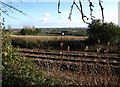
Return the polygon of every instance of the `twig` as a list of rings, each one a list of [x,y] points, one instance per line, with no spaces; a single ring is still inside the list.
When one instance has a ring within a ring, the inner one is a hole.
[[[101,3],[104,1],[99,0],[99,5],[101,9],[102,15],[102,22],[104,22],[104,16],[103,9],[105,8],[103,8]]]
[[[12,6],[0,1],[1,4],[5,6],[13,9],[19,12],[24,15],[28,15],[26,14],[20,10]]]
[[[5,11],[3,11],[1,12],[8,16],[15,19],[19,20],[19,18],[16,18],[10,15]]]
[[[86,22],[90,19],[92,20],[90,21],[93,21],[95,17],[94,17],[92,13],[93,11],[92,7],[93,8],[94,7],[93,3],[89,0],[87,1],[89,2],[90,14],[91,18],[88,18],[84,13],[83,10],[83,8],[81,0],[79,0],[79,4],[80,6],[77,5],[75,1],[76,0],[73,0],[73,2],[71,6],[71,8],[68,19],[71,21],[71,17],[73,9],[73,8],[75,5],[81,14],[83,22],[87,24],[91,24],[91,22]],[[104,7],[103,9],[101,2],[103,1],[99,0],[99,5],[101,9],[102,15],[102,22],[104,22],[104,15],[103,11]],[[60,7],[60,0],[58,2],[58,13],[62,13],[59,11]],[[85,17],[87,20],[87,21],[85,21]]]
[[[88,21],[90,19],[88,17],[84,15],[82,5],[81,0],[79,0],[79,4],[81,9],[80,13],[81,12],[83,22],[87,24],[91,24],[90,23],[85,21],[84,18],[87,18]]]
[[[90,19],[88,17],[84,15],[82,7],[82,4],[80,0],[79,0],[80,8],[79,7],[76,3],[75,0],[73,0],[73,3],[71,7],[70,13],[68,19],[70,19],[71,22],[71,17],[73,8],[74,6],[75,5],[79,11],[81,13],[83,22],[87,24],[91,24],[87,22],[83,19],[86,18],[88,19],[86,20]]]
[[[60,11],[60,0],[58,2],[58,13],[62,13]]]
[[[3,3],[3,7],[7,9],[6,10],[8,9],[10,12],[15,13],[8,7],[6,7]]]
[[[88,0],[89,4],[90,12],[91,19],[93,22],[93,18],[95,18],[92,14],[93,10],[92,7],[94,7],[94,6],[90,0]]]
[[[68,18],[71,22],[71,17],[74,4],[75,4],[75,0],[73,0],[73,3],[71,7],[70,13]]]

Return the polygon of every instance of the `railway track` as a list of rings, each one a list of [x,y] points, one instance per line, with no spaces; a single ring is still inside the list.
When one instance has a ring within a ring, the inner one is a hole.
[[[76,63],[76,62],[91,63],[96,63],[103,64],[107,64],[109,63],[111,65],[120,66],[120,58],[118,54],[107,54],[103,53],[87,52],[48,52],[36,51],[28,49],[20,49],[21,54],[29,58],[33,58],[34,60],[38,60],[40,59],[45,60],[58,61],[71,62]]]
[[[29,58],[33,59],[33,60],[36,64],[42,68],[46,69],[46,73],[49,75],[54,76],[61,76],[65,78],[69,78],[75,81],[82,81],[82,84],[86,85],[86,84],[90,83],[95,85],[96,84],[98,85],[105,84],[105,81],[110,84],[114,82],[115,85],[117,85],[119,84],[120,76],[120,58],[118,54],[109,54],[90,52],[55,52],[49,52],[41,51],[26,49],[20,49],[21,54]],[[110,77],[111,81],[109,79]]]

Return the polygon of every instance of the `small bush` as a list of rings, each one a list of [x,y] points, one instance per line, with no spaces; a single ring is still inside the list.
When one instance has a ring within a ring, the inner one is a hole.
[[[2,62],[2,70],[3,68],[2,72],[3,76],[2,74],[2,87],[28,87],[35,85],[40,84],[43,79],[44,79],[44,75],[43,73],[36,64],[33,63],[32,60],[21,56],[18,51],[17,53],[13,48],[11,44],[10,37],[8,33],[6,34],[4,34],[4,31],[2,36],[3,38],[3,44],[2,48],[3,46],[2,59],[3,59]]]
[[[87,44],[94,48],[94,46],[99,44],[99,46],[103,45],[102,46],[103,51],[104,49],[108,49],[108,42],[109,44],[109,52],[111,52],[118,53],[119,51],[120,36],[120,27],[117,27],[119,26],[111,22],[109,23],[103,23],[99,20],[93,20],[95,21],[91,21],[93,22],[89,25],[88,34],[89,37],[87,41]]]

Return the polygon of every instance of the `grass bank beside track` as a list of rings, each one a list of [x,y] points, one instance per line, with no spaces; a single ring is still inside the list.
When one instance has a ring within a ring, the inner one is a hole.
[[[35,48],[51,50],[55,50],[55,49],[59,50],[63,49],[61,50],[67,50],[69,45],[69,49],[72,50],[77,50],[84,49],[85,45],[84,43],[85,41],[88,37],[82,36],[39,36],[25,35],[27,36],[21,35],[11,35],[12,43],[13,46],[15,47],[26,48],[30,48],[35,49]],[[63,43],[63,46],[61,46],[61,43]]]

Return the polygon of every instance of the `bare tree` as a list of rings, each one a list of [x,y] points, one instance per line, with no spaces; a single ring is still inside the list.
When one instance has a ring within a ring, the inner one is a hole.
[[[92,1],[90,0],[88,0],[90,13],[90,18],[87,17],[83,11],[83,5],[81,0],[79,0],[79,4],[77,4],[75,0],[73,0],[70,11],[68,19],[71,21],[71,17],[74,5],[75,6],[76,6],[78,10],[81,14],[83,22],[87,24],[90,24],[90,22],[88,22],[88,20],[89,20],[93,21],[95,18],[92,13],[93,13],[93,8],[94,6]],[[101,18],[102,22],[104,22],[104,15],[103,11],[104,9],[102,5],[103,1],[99,0],[98,1],[101,11],[102,15],[102,20]],[[62,13],[60,11],[60,5],[61,1],[59,0],[58,3],[58,13]],[[86,20],[87,18],[87,21]]]

